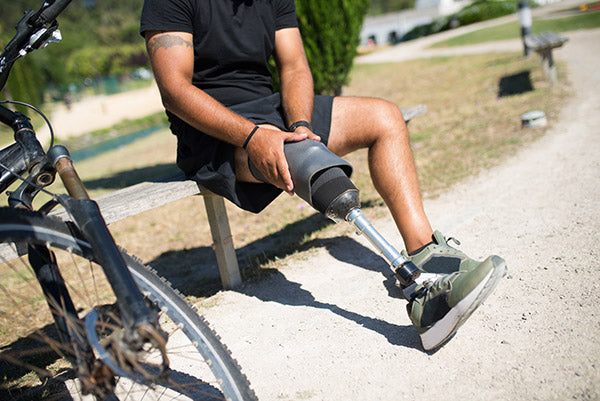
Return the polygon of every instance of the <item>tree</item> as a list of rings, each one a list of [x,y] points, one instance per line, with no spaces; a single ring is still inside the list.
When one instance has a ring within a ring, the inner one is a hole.
[[[369,0],[296,0],[297,13],[300,30],[302,34],[307,58],[312,70],[316,94],[340,94],[342,86],[347,82],[360,39],[360,33],[363,21],[369,6]]]
[[[18,61],[13,67],[5,88],[10,94],[10,99],[39,106],[43,98],[43,81],[40,70],[34,60],[26,58]],[[30,114],[30,109],[18,106],[17,109],[26,114]]]

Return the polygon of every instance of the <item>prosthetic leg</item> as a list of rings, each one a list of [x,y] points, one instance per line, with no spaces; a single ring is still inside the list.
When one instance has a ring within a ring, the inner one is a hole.
[[[324,215],[337,223],[346,221],[356,228],[358,234],[364,234],[387,261],[402,286],[407,287],[412,284],[421,272],[415,265],[404,257],[381,236],[363,214],[360,208],[359,192],[350,179],[353,169],[351,165],[328,150],[322,143],[307,139],[299,142],[289,142],[284,145],[284,151],[295,188],[296,194]],[[252,174],[259,180],[267,182],[263,175],[249,162]]]

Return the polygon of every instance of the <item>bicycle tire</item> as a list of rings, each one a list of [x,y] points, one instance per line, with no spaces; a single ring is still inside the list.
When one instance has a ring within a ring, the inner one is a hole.
[[[248,381],[227,349],[209,326],[165,279],[160,277],[151,269],[135,258],[122,251],[126,263],[141,291],[163,314],[162,321],[167,318],[171,320],[160,327],[175,327],[175,334],[169,337],[169,343],[178,349],[184,336],[178,334],[179,328],[191,345],[185,350],[185,359],[178,355],[169,358],[179,367],[175,368],[175,376],[172,371],[168,382],[158,382],[148,386],[125,379],[126,391],[117,389],[114,394],[119,400],[137,399],[141,391],[145,394],[151,390],[163,391],[154,399],[159,399],[163,395],[173,398],[173,390],[190,399],[225,399],[237,401],[256,400],[256,396],[250,388]],[[35,212],[0,207],[0,243],[27,244],[43,245],[58,251],[66,251],[70,255],[76,255],[92,266],[93,252],[89,245],[71,224],[52,217]],[[72,374],[66,374],[62,368],[58,379],[47,380],[49,389],[44,389],[46,394],[54,392],[58,388],[68,392],[73,398]],[[12,391],[11,398],[15,398],[15,393],[24,394],[26,398],[31,396],[31,392],[40,390],[39,385],[17,391],[13,387],[1,388],[7,384],[3,382],[0,386],[0,399],[3,391]],[[8,354],[6,343],[1,345],[0,360],[14,361],[15,357]],[[82,288],[87,292],[88,280],[81,276],[80,268],[76,266],[78,277],[84,284]],[[56,340],[46,338],[46,346],[57,349]],[[198,360],[189,359],[191,351],[197,353]],[[61,385],[55,385],[64,378],[66,379]],[[0,253],[0,264],[4,262]],[[67,351],[60,349],[59,354]],[[179,379],[183,383],[174,383]],[[8,292],[4,285],[3,292]],[[98,284],[94,280],[94,288]],[[60,265],[61,272],[64,266]]]

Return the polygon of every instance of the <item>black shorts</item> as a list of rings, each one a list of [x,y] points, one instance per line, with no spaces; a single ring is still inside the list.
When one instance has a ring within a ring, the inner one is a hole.
[[[234,146],[198,131],[183,122],[173,115],[169,114],[172,132],[178,137],[177,164],[186,174],[190,178],[209,190],[228,199],[242,209],[257,213],[261,211],[283,191],[270,184],[238,182],[235,175]],[[270,124],[284,130],[286,129],[280,95],[274,94],[267,97],[229,107],[230,109],[257,124]],[[320,136],[323,143],[327,145],[330,131],[333,97],[317,95],[315,99],[311,124],[315,133]]]

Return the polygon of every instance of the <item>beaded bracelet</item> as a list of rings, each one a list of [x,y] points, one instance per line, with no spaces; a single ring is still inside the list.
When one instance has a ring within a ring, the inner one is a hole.
[[[299,127],[301,126],[309,128],[312,132],[312,127],[310,123],[304,120],[300,120],[293,123],[289,126],[288,131],[293,132]]]

